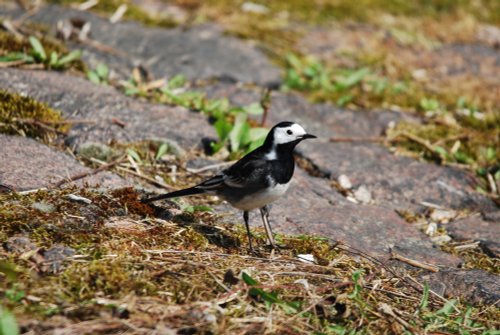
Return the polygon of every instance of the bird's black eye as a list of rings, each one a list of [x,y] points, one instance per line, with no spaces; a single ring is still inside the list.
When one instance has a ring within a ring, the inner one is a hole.
[[[292,131],[289,129],[288,131],[287,129],[287,134],[290,135],[292,135]]]

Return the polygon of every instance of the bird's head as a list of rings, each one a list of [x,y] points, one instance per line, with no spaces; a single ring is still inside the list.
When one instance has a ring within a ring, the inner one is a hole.
[[[270,143],[273,145],[292,144],[296,144],[305,139],[316,138],[316,135],[308,134],[301,125],[293,122],[284,121],[277,124],[272,128],[267,138],[266,137],[266,142]]]

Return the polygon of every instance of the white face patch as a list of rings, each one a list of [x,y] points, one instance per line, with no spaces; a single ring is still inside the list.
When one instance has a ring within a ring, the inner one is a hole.
[[[287,143],[292,142],[298,139],[302,136],[306,134],[306,132],[303,127],[298,124],[295,123],[290,126],[286,127],[279,127],[274,129],[274,144],[283,144]]]

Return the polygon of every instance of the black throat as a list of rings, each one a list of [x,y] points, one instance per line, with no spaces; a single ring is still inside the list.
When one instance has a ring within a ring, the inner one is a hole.
[[[295,146],[301,141],[299,140],[295,141],[284,144],[280,144],[275,146],[276,159],[269,162],[272,164],[272,171],[271,171],[273,178],[277,183],[284,184],[289,182],[292,177],[294,172],[295,164],[293,153]]]

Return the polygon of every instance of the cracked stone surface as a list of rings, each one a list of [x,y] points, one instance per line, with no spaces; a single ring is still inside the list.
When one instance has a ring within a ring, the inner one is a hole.
[[[113,24],[107,20],[94,14],[73,9],[56,6],[44,6],[29,19],[32,21],[47,24],[54,31],[58,21],[77,19],[91,24],[90,39],[101,44],[99,48],[93,47],[88,44],[72,43],[72,47],[84,50],[83,59],[93,68],[102,62],[115,71],[121,78],[128,79],[133,67],[141,65],[152,73],[155,78],[170,77],[178,74],[182,74],[191,79],[229,78],[236,81],[275,87],[281,83],[281,74],[279,69],[270,63],[260,50],[249,43],[227,36],[216,25],[204,25],[186,29],[180,28],[166,29],[146,28],[136,22],[121,22]],[[23,14],[19,11],[5,6],[0,6],[0,15],[16,17]]]

